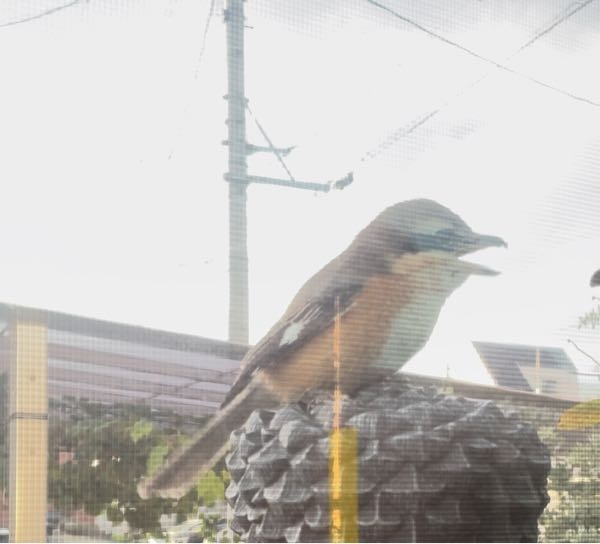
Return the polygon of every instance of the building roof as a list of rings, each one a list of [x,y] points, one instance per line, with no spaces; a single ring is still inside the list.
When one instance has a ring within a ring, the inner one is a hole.
[[[237,375],[240,362],[248,347],[206,338],[67,314],[0,303],[0,373],[8,370],[10,343],[8,322],[16,315],[43,318],[48,328],[49,398],[61,399],[65,397],[84,398],[93,401],[110,403],[115,402],[143,404],[153,408],[171,410],[181,414],[208,415],[216,411]],[[512,390],[533,391],[518,367],[535,365],[536,347],[519,345],[473,342],[484,363],[500,388],[457,382],[452,383],[462,394],[492,398],[498,395],[503,398]],[[575,373],[575,367],[562,349],[544,347],[539,349],[541,367],[560,369]],[[444,385],[447,380],[414,376],[410,380],[431,381],[431,385]],[[529,402],[536,399],[547,403],[549,398],[531,395],[524,398]]]
[[[248,347],[195,336],[94,319],[61,313],[9,305],[0,303],[0,370],[7,371],[9,352],[9,323],[13,315],[35,315],[44,319],[48,328],[49,397],[54,398],[68,396],[102,402],[130,402],[147,404],[152,407],[199,415],[211,414],[218,408],[236,376],[241,359]]]
[[[563,349],[552,347],[541,347],[526,345],[483,342],[472,342],[487,369],[496,383],[499,387],[532,392],[532,388],[522,372],[520,367],[528,367],[535,368],[536,364],[537,351],[539,350],[540,367],[544,369],[562,370],[570,374],[576,375],[576,367]]]
[[[518,406],[518,405],[552,410],[562,412],[574,406],[578,402],[545,394],[539,394],[491,385],[485,385],[448,378],[420,375],[402,371],[395,376],[398,380],[406,379],[410,385],[419,386],[433,386],[445,390],[450,390],[454,394],[461,396],[495,401],[500,404]]]

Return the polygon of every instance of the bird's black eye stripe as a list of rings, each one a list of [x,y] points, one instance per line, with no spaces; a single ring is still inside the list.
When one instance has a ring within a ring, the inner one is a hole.
[[[435,235],[438,240],[439,248],[442,249],[449,249],[453,250],[464,245],[465,239],[456,229],[448,228],[439,230]]]
[[[453,250],[458,240],[454,229],[443,229],[433,234],[416,233],[411,236],[410,252],[441,250]]]
[[[445,228],[447,229],[442,229],[436,232],[435,236],[441,240],[452,240],[456,238],[456,232],[454,229],[450,228]]]

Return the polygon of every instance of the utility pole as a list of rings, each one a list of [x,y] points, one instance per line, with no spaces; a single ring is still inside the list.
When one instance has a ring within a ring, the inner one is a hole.
[[[246,101],[244,87],[244,23],[243,0],[227,0],[225,17],[227,31],[228,93],[226,97],[228,104],[228,142],[229,148],[228,173],[235,181],[230,181],[229,186],[229,339],[233,343],[248,344],[248,268],[247,237],[247,215],[246,211],[247,193],[246,136],[245,117]]]
[[[245,96],[244,83],[244,0],[227,0],[224,17],[227,28],[226,34],[227,38],[228,90],[225,98],[228,103],[228,139],[225,143],[229,147],[228,170],[224,177],[229,185],[229,341],[240,344],[248,344],[248,318],[249,314],[248,291],[247,212],[246,214],[247,190],[250,183],[267,184],[316,191],[327,192],[332,189],[342,189],[353,181],[352,173],[338,180],[327,183],[297,181],[290,175],[289,181],[261,176],[248,175],[246,159],[250,153],[261,152],[274,153],[283,165],[282,157],[292,149],[276,149],[263,131],[263,135],[269,145],[265,147],[246,143],[246,117],[247,101]]]

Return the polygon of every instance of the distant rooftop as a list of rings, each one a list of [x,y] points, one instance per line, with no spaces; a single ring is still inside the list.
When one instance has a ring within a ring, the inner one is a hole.
[[[549,369],[562,371],[567,374],[575,376],[577,371],[573,363],[564,350],[560,348],[484,342],[473,342],[474,346],[492,377],[498,386],[518,390],[531,392],[533,389],[520,368],[536,368],[537,353],[539,349],[539,360],[541,369]]]
[[[234,380],[241,360],[248,347],[186,334],[176,333],[66,314],[11,305],[0,303],[0,371],[4,372],[8,369],[9,341],[7,324],[15,313],[44,316],[48,329],[49,397],[56,398],[68,396],[102,402],[127,402],[142,403],[154,408],[171,409],[179,413],[210,414],[217,410]]]

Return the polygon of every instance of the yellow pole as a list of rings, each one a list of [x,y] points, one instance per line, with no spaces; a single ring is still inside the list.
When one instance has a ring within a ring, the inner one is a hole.
[[[358,472],[357,431],[353,428],[333,429],[330,435],[330,510],[331,514],[330,527],[330,539],[332,543],[353,542],[359,542],[358,519],[358,497],[357,493],[358,481]]]
[[[358,501],[357,488],[358,484],[357,435],[356,428],[341,428],[342,402],[342,394],[340,386],[341,354],[341,316],[339,310],[339,298],[336,296],[335,303],[336,316],[334,326],[334,341],[333,350],[336,381],[334,392],[334,415],[333,426],[330,436],[329,465],[330,539],[332,543],[351,542],[358,542],[359,538],[358,523]]]
[[[9,526],[11,542],[46,542],[48,418],[47,384],[48,378],[47,351],[47,330],[44,315],[40,312],[17,309],[13,314],[10,331],[10,339],[11,345],[9,367],[9,468],[10,472],[9,495]]]

